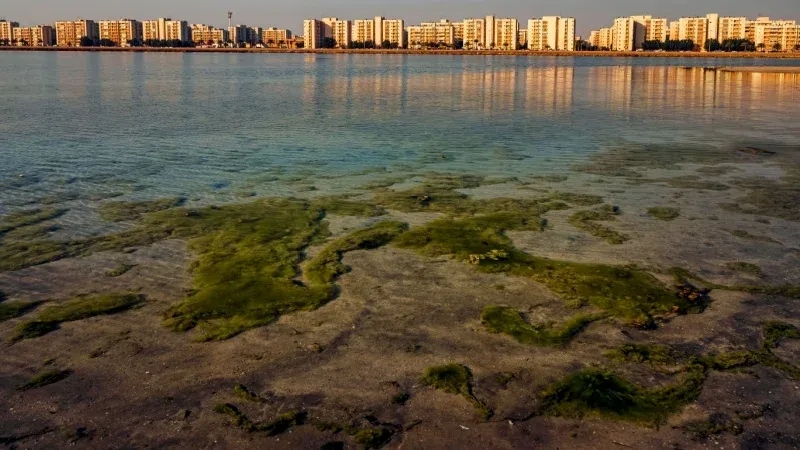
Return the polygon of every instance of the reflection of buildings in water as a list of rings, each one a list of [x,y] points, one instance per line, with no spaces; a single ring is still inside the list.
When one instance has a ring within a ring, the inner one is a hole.
[[[527,68],[525,76],[525,108],[528,114],[543,114],[554,115],[567,114],[571,112],[573,105],[574,67],[550,67],[548,68]]]
[[[794,87],[800,79],[798,74],[745,73],[726,72],[702,68],[620,66],[590,68],[587,84],[587,97],[590,102],[602,106],[607,110],[626,115],[636,112],[661,110],[676,111],[691,117],[695,121],[709,121],[713,119],[715,109],[724,108],[726,118],[741,118],[752,114],[754,110],[768,108],[770,103],[788,96],[798,96]]]

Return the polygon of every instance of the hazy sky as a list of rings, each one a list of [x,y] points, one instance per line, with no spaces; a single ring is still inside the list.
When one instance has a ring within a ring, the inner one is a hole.
[[[0,17],[30,25],[74,18],[79,16],[96,20],[126,17],[142,20],[159,17],[166,17],[219,26],[227,25],[226,10],[234,11],[234,22],[254,26],[288,28],[300,35],[304,18],[330,16],[348,19],[371,17],[378,15],[404,19],[408,25],[443,18],[454,20],[491,14],[506,17],[515,17],[526,24],[528,18],[549,15],[573,16],[577,18],[578,32],[585,36],[590,29],[609,26],[615,16],[644,14],[672,18],[717,12],[723,15],[755,17],[759,15],[800,20],[800,0],[493,0],[316,0],[102,0],[4,0],[0,6]]]

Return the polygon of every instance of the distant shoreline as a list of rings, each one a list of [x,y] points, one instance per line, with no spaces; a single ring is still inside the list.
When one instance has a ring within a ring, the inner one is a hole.
[[[627,52],[605,51],[532,51],[520,50],[516,51],[494,50],[424,50],[402,49],[283,49],[248,48],[241,49],[233,48],[181,48],[119,47],[7,47],[0,47],[0,51],[39,51],[62,52],[91,52],[178,53],[256,53],[279,54],[354,54],[377,55],[436,55],[457,56],[461,55],[510,56],[529,57],[533,56],[556,57],[629,57],[668,58],[757,58],[780,59],[800,59],[800,53],[778,53],[746,52],[729,53],[719,52]]]

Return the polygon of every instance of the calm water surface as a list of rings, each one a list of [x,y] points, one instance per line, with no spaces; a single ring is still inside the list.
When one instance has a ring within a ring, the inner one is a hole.
[[[720,64],[755,65],[800,65],[800,61],[645,58],[534,58],[466,56],[177,54],[0,53],[0,149],[2,153],[0,201],[6,211],[49,193],[76,193],[124,189],[125,198],[150,198],[179,194],[198,201],[229,201],[245,195],[284,195],[294,193],[298,183],[351,174],[377,174],[399,171],[429,170],[511,176],[566,170],[589,155],[623,142],[723,145],[737,140],[796,142],[800,136],[797,106],[800,102],[800,75],[723,73],[701,69]],[[319,184],[321,191],[347,190],[346,180]]]

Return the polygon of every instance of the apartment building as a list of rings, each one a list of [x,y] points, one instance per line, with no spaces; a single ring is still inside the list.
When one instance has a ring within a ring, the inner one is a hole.
[[[227,30],[221,29],[205,24],[193,24],[190,26],[191,30],[191,39],[196,45],[223,44],[229,41],[229,34]]]
[[[142,21],[142,41],[157,40],[167,40],[192,41],[191,29],[187,21],[179,21],[168,18],[157,18],[159,19]]]
[[[349,48],[351,43],[352,28],[351,27],[351,21],[347,20],[334,20],[329,23],[330,31],[330,37],[334,39],[338,48]]]
[[[746,26],[748,21],[746,17],[722,17],[719,19],[718,34],[718,38],[720,42],[731,39],[746,39]]]
[[[522,28],[519,30],[518,39],[518,44],[519,48],[527,48],[528,38],[527,39],[528,33],[528,32],[527,28]]]
[[[249,43],[250,29],[245,25],[238,24],[227,28],[228,35],[228,39],[235,44],[240,44]]]
[[[454,31],[454,41],[459,42],[459,41],[463,43],[464,37],[464,23],[463,21],[461,22],[453,22],[452,24]]]
[[[702,48],[709,37],[709,21],[707,17],[685,17],[679,19],[678,40],[691,40],[698,46]]]
[[[308,49],[316,49],[321,48],[323,39],[325,36],[325,25],[322,21],[315,19],[306,19],[303,27],[304,35],[304,46]]]
[[[634,48],[634,23],[630,17],[621,17],[615,19],[612,28],[613,37],[612,38],[612,45],[611,49],[617,51],[632,51]]]
[[[612,49],[613,43],[614,31],[612,27],[606,28],[601,28],[598,33],[598,47],[602,49]]]
[[[284,43],[292,39],[292,34],[290,30],[282,29],[278,29],[274,27],[263,29],[261,33],[261,42],[268,46]]]
[[[484,19],[471,18],[463,20],[463,38],[464,48],[469,49],[482,49],[486,47],[485,21]]]
[[[408,40],[410,48],[420,48],[429,44],[452,45],[455,43],[455,32],[452,24],[449,20],[443,19],[438,22],[424,22],[416,26],[409,26],[406,30],[408,34]]]
[[[14,38],[13,33],[13,29],[19,27],[19,23],[5,20],[0,20],[0,42],[4,42],[11,43]]]
[[[55,32],[53,26],[44,25],[39,26],[25,27],[17,27],[13,29],[13,39],[21,46],[32,46],[36,47],[53,46],[55,43]]]
[[[93,20],[77,20],[75,21],[59,21],[55,23],[56,40],[57,46],[80,46],[83,38],[95,39],[98,38],[98,26]]]
[[[575,51],[575,30],[576,22],[574,18],[567,18],[556,16],[546,16],[539,19],[529,19],[527,32],[528,40],[528,49],[537,51],[546,50]]]
[[[671,21],[669,25],[668,38],[670,40],[679,40],[679,35],[680,25],[679,21],[675,20],[677,21]]]
[[[516,50],[519,31],[519,24],[516,18],[503,18],[499,19],[495,19],[493,28],[494,34],[494,48],[509,50]]]
[[[800,29],[794,20],[770,20],[767,18],[759,18],[754,27],[754,37],[753,41],[758,48],[767,51],[776,50],[791,51],[798,43],[798,34],[800,34]]]
[[[138,41],[142,39],[142,24],[138,21],[130,19],[122,19],[118,20],[102,20],[98,22],[98,38],[102,40],[107,40],[112,42],[119,46],[125,47],[130,46],[131,41]]]
[[[380,42],[381,46],[387,40],[391,45],[395,45],[399,48],[405,48],[407,44],[406,40],[405,23],[403,19],[389,19],[381,18],[380,23],[381,38]]]
[[[351,40],[354,42],[364,43],[369,41],[375,43],[375,23],[374,19],[358,19],[353,22],[352,29],[352,35]]]
[[[644,20],[645,32],[645,36],[644,40],[649,41],[656,41],[663,42],[667,40],[669,31],[667,18],[653,18],[649,16],[645,16],[648,17]]]
[[[589,45],[593,47],[599,47],[599,30],[592,30],[591,32],[590,30],[590,35],[588,41]]]

